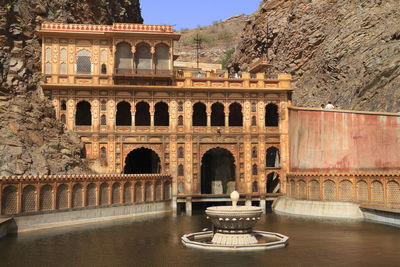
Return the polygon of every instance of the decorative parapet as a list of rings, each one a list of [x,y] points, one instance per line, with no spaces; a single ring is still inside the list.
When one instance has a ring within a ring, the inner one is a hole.
[[[56,175],[34,176],[12,176],[0,178],[0,215],[13,215],[49,212],[64,211],[74,209],[82,209],[90,207],[106,207],[104,206],[171,200],[172,194],[171,190],[172,178],[170,175],[162,174],[110,174],[92,175]]]
[[[358,172],[332,173],[308,172],[291,172],[287,174],[287,195],[292,198],[303,200],[330,201],[357,202],[364,205],[368,205],[390,207],[400,207],[400,171],[360,171]]]
[[[112,25],[102,25],[80,24],[70,24],[48,23],[43,23],[41,26],[41,30],[44,31],[67,32],[100,32],[98,33],[105,32],[133,32],[131,33],[139,32],[162,33],[174,33],[172,26],[166,25],[153,25],[137,24],[119,23],[115,23]]]

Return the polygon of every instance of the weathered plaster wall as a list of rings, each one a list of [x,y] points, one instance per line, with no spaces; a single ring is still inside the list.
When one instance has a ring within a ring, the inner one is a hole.
[[[400,170],[400,115],[361,113],[357,113],[342,111],[328,111],[316,109],[300,109],[294,108],[289,110],[290,167],[290,171],[315,171],[336,172],[378,170]]]

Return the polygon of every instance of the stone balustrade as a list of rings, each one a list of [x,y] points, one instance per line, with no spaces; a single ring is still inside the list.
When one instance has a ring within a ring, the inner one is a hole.
[[[172,195],[171,190],[172,177],[168,175],[158,174],[137,174],[133,175],[119,174],[106,174],[102,175],[60,175],[38,176],[20,176],[0,177],[0,199],[1,215],[15,215],[56,211],[60,210],[79,209],[93,207],[101,207],[113,205],[120,205],[132,203],[162,201],[171,200]]]
[[[339,173],[298,172],[287,173],[287,196],[300,200],[335,201],[356,202],[365,205],[396,207],[400,207],[400,172],[361,172]]]
[[[151,25],[139,24],[119,23],[115,23],[112,25],[102,25],[80,24],[71,24],[49,23],[43,23],[41,27],[41,31],[64,32],[116,32],[120,31],[127,32],[148,32],[169,33],[173,33],[173,27],[169,25]]]

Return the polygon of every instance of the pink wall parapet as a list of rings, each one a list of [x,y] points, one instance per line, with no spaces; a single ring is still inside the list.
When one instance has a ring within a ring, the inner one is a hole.
[[[316,172],[381,171],[400,170],[400,114],[363,112],[301,108],[292,107],[289,111],[289,135],[290,157],[290,172]]]

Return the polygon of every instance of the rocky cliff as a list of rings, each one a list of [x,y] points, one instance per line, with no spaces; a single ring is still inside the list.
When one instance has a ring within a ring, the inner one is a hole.
[[[60,122],[55,119],[55,114],[50,101],[43,96],[39,83],[41,79],[40,69],[41,45],[34,33],[43,21],[50,21],[66,23],[110,24],[116,22],[143,23],[140,11],[139,0],[83,0],[79,1],[69,0],[0,0],[0,176],[5,175],[51,174],[80,173],[88,170],[82,156],[82,145],[76,135],[67,131]]]
[[[291,73],[294,77],[296,90],[294,94],[294,104],[302,106],[318,106],[329,101],[344,109],[352,109],[378,111],[400,112],[400,5],[398,0],[272,0],[263,2],[258,10],[247,23],[240,43],[236,53],[233,57],[231,64],[238,63],[242,70],[246,70],[249,63],[256,59],[268,56],[271,66],[268,71],[272,74],[280,72]]]

